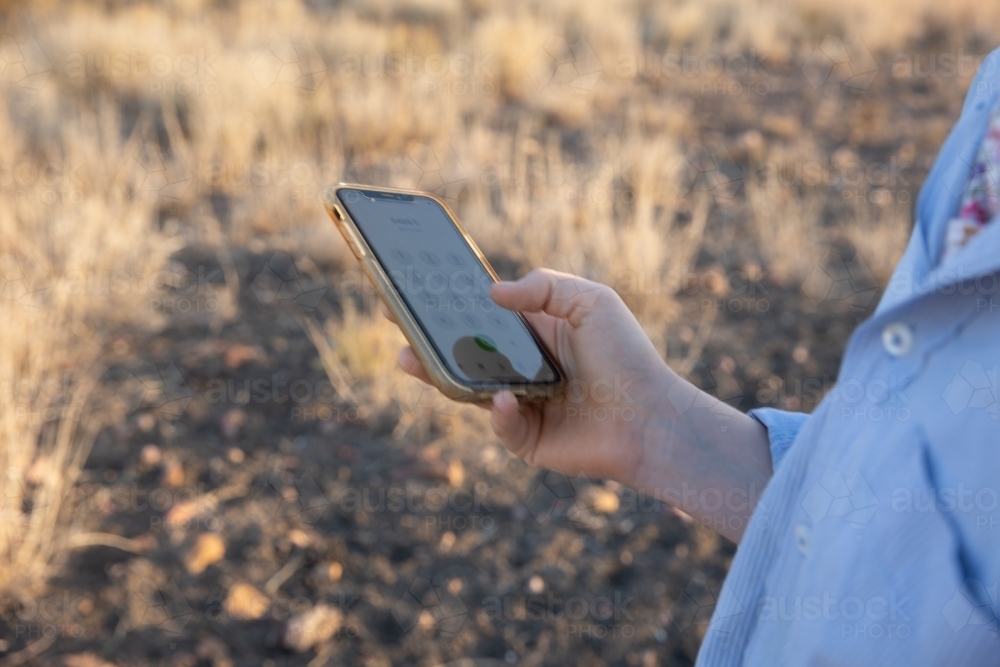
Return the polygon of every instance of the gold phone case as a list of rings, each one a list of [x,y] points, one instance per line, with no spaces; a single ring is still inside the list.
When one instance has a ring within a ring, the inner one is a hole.
[[[508,384],[500,383],[478,383],[472,386],[454,375],[443,361],[390,279],[385,269],[377,259],[353,220],[336,195],[340,189],[353,189],[396,194],[413,195],[431,198],[442,207],[457,230],[468,244],[482,265],[495,282],[500,280],[485,257],[444,200],[429,192],[343,183],[327,187],[323,195],[325,208],[398,324],[404,335],[436,386],[444,395],[456,400],[468,402],[489,401],[498,390],[507,389],[525,400],[543,400],[555,396],[562,390],[564,373],[520,312],[515,314],[523,323],[558,376],[556,381],[548,383]]]

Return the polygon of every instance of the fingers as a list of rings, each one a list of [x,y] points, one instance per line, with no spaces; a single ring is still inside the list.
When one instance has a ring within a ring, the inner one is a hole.
[[[407,346],[400,349],[397,359],[398,365],[407,373],[420,380],[428,384],[433,384],[429,375],[413,351],[411,347]]]
[[[545,269],[536,269],[517,281],[494,284],[491,289],[491,295],[497,304],[505,308],[529,313],[542,312],[558,318],[565,319],[576,328],[607,293],[609,288],[582,278]]]
[[[408,346],[401,349],[397,357],[398,364],[404,371],[419,380],[429,385],[433,384],[425,369],[410,347]],[[491,402],[476,402],[472,404],[479,408],[487,410],[491,410],[493,406]]]
[[[532,444],[537,438],[535,434],[539,426],[537,418],[529,409],[520,404],[512,392],[504,390],[495,394],[491,403],[475,403],[476,406],[491,411],[491,427],[503,445],[513,453],[524,458],[531,465],[533,457],[531,455]],[[398,363],[405,372],[428,384],[432,384],[430,377],[410,347],[403,347],[398,356]]]
[[[493,415],[491,420],[493,431],[504,445],[514,453],[519,454],[520,443],[524,441],[528,428],[528,420],[517,401],[517,397],[509,391],[500,391],[493,395]]]
[[[380,304],[382,314],[383,314],[386,319],[395,324],[398,324],[395,319],[393,315],[384,302]]]
[[[492,405],[491,425],[495,433],[503,445],[513,453],[523,458],[530,464],[532,463],[531,451],[532,443],[536,438],[532,435],[538,426],[536,416],[531,413],[529,409],[519,403],[513,393],[509,391],[501,391],[494,395]]]

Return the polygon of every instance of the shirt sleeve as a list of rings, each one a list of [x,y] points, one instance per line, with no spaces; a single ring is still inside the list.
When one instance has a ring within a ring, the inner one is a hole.
[[[788,412],[770,408],[760,408],[749,411],[748,415],[764,425],[768,432],[769,444],[772,461],[772,468],[776,469],[796,438],[803,425],[810,416],[805,413]]]

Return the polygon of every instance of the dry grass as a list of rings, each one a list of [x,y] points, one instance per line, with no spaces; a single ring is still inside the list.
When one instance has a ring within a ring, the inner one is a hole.
[[[908,210],[906,206],[873,204],[869,202],[854,202],[851,208],[853,215],[846,220],[843,233],[847,240],[859,254],[879,285],[886,285],[899,259],[902,255],[909,237]]]
[[[773,184],[761,185],[751,178],[746,184],[746,196],[752,212],[753,230],[767,266],[776,280],[781,283],[799,282],[809,274],[821,259],[824,249],[828,244],[827,234],[820,224],[820,219],[824,205],[824,197],[815,193],[800,194],[791,188]]]
[[[157,202],[135,194],[136,181],[144,176],[127,159],[136,141],[119,139],[117,107],[101,103],[89,112],[66,113],[41,146],[15,139],[0,146],[3,164],[11,166],[16,187],[4,188],[0,197],[0,262],[3,278],[3,316],[0,320],[0,380],[3,389],[0,416],[0,468],[3,474],[0,502],[0,587],[30,588],[43,580],[73,538],[66,534],[71,509],[63,505],[88,454],[97,430],[115,417],[114,410],[95,389],[106,334],[123,323],[156,324],[148,310],[144,321],[130,315],[147,298],[155,277],[179,243],[150,229]],[[0,116],[6,137],[20,137],[8,106],[8,115]],[[78,171],[73,165],[93,165]]]
[[[86,3],[2,4],[5,70],[0,98],[0,163],[9,177],[0,194],[0,270],[4,278],[0,344],[0,467],[3,489],[0,523],[0,588],[38,583],[64,552],[70,509],[63,505],[100,426],[120,419],[95,388],[110,333],[122,326],[158,327],[144,288],[182,244],[209,247],[225,258],[229,246],[294,249],[326,268],[349,266],[349,255],[324,218],[317,196],[326,183],[340,179],[435,189],[449,197],[485,251],[519,270],[546,263],[615,284],[656,339],[676,313],[670,299],[696,264],[712,225],[727,205],[749,206],[750,228],[741,232],[770,274],[786,285],[800,281],[836,237],[855,244],[879,280],[885,281],[908,231],[905,209],[864,205],[836,232],[825,231],[821,218],[831,187],[764,186],[749,178],[740,194],[693,188],[691,160],[698,145],[720,130],[692,109],[705,73],[689,79],[621,72],[623,61],[662,53],[760,54],[769,67],[795,72],[826,36],[860,37],[869,51],[884,58],[916,50],[976,50],[1000,37],[1000,7],[977,1],[760,0],[462,3],[444,0],[391,0],[313,11],[297,0],[217,3],[177,0],[160,4],[107,2],[105,10]],[[306,325],[342,398],[373,413],[396,408],[405,415],[400,436],[446,408],[411,385],[400,385],[393,358],[400,337],[370,309],[345,306],[344,315]],[[765,126],[743,159],[780,162],[823,159],[823,151],[793,115],[762,120],[746,97],[726,101],[736,127]],[[379,55],[411,56],[423,70],[394,75]],[[843,131],[847,113],[828,97],[835,110],[813,124]],[[869,113],[869,136],[889,132],[884,116]],[[232,293],[215,326],[239,316]],[[130,276],[127,290],[104,289],[120,271]],[[575,69],[552,69],[553,59],[570,61]],[[230,291],[236,290],[235,268],[226,274]]]
[[[303,318],[303,325],[316,348],[326,372],[341,398],[346,402],[347,414],[377,428],[379,420],[388,416],[399,419],[394,428],[394,436],[401,439],[428,436],[432,430],[439,434],[453,434],[469,427],[481,432],[489,427],[487,413],[475,407],[448,400],[435,390],[410,377],[400,378],[396,366],[396,355],[406,341],[397,327],[388,322],[375,307],[360,313],[352,300],[346,300],[342,317],[329,317],[321,324],[310,318]]]

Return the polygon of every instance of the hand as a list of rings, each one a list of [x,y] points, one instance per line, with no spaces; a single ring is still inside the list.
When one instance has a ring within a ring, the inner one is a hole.
[[[738,543],[758,500],[773,472],[766,430],[755,420],[703,392],[675,374],[662,359],[620,297],[608,287],[573,276],[543,269],[534,271],[518,281],[495,284],[490,290],[494,301],[502,307],[521,311],[562,367],[568,382],[565,396],[542,403],[519,403],[509,391],[499,392],[490,405],[493,429],[504,446],[530,464],[575,476],[614,479],[637,488],[680,509]],[[402,369],[428,383],[430,378],[408,346],[398,354]],[[730,499],[719,505],[715,498]]]
[[[517,281],[492,285],[491,296],[500,307],[521,311],[565,372],[568,383],[564,396],[541,403],[519,403],[510,391],[498,392],[490,406],[493,430],[504,446],[531,465],[575,475],[632,480],[642,457],[641,435],[671,382],[677,380],[620,297],[611,288],[574,276],[540,268]],[[404,370],[423,381],[430,379],[409,346],[400,351],[399,364]]]

